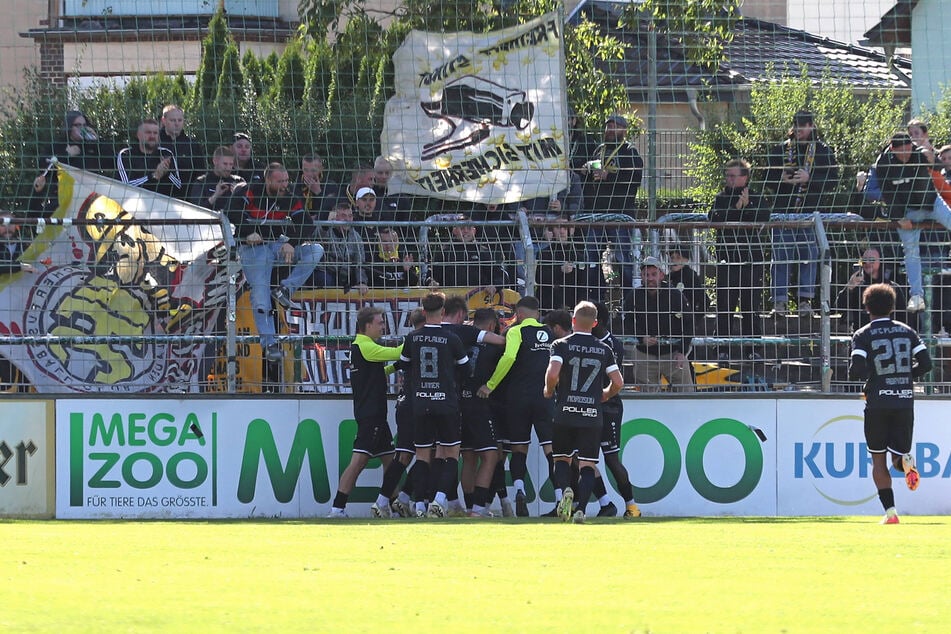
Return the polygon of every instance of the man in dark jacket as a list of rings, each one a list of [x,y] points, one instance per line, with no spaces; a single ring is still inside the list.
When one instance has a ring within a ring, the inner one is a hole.
[[[682,293],[664,283],[665,267],[656,257],[646,257],[641,266],[641,278],[643,285],[628,292],[623,301],[625,334],[632,334],[639,339],[634,352],[634,365],[635,383],[641,392],[660,392],[662,376],[667,378],[673,392],[691,392],[695,390],[688,354],[690,346],[690,322],[684,315],[688,305]]]
[[[722,338],[732,335],[734,310],[738,310],[741,316],[741,326],[737,334],[744,336],[758,336],[762,334],[762,327],[757,314],[761,311],[765,255],[759,229],[747,228],[735,229],[717,228],[716,246],[717,314],[717,332]],[[770,210],[764,198],[757,192],[749,188],[750,164],[744,159],[734,159],[727,162],[724,167],[725,187],[716,197],[708,217],[711,222],[763,224],[769,220]]]

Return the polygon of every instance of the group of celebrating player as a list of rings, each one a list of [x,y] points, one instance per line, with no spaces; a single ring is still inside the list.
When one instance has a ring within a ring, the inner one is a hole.
[[[329,517],[346,517],[345,507],[358,476],[372,457],[380,457],[385,470],[378,497],[371,507],[374,517],[443,517],[449,515],[491,518],[490,505],[497,494],[503,516],[529,516],[526,492],[527,458],[533,428],[548,463],[557,505],[545,516],[559,516],[566,521],[583,522],[588,501],[593,492],[600,502],[599,517],[619,514],[596,467],[602,452],[626,505],[623,518],[640,517],[629,476],[619,457],[623,347],[607,329],[607,309],[586,301],[578,304],[572,313],[552,310],[540,323],[538,299],[526,295],[515,306],[515,321],[501,337],[497,312],[490,308],[476,310],[470,325],[465,299],[436,292],[428,294],[411,317],[414,329],[397,349],[379,344],[385,327],[381,308],[364,307],[357,315],[357,334],[351,349],[351,384],[357,430],[351,461],[341,476]],[[396,448],[387,419],[387,375],[397,370],[403,373],[402,389],[396,403]],[[510,454],[509,469],[515,494],[514,508],[508,497],[504,468],[505,453]],[[412,462],[402,490],[396,490]],[[457,498],[461,478],[463,502]]]
[[[385,467],[382,485],[371,509],[375,518],[452,516],[491,517],[489,505],[497,494],[504,516],[529,516],[525,487],[528,449],[533,428],[548,462],[557,505],[545,515],[583,523],[587,504],[593,492],[601,505],[599,516],[617,515],[597,466],[601,452],[626,504],[624,518],[640,517],[627,471],[619,457],[623,347],[603,325],[609,322],[606,308],[583,300],[572,311],[551,311],[540,323],[538,299],[526,295],[515,306],[515,322],[500,336],[498,315],[491,309],[478,309],[469,325],[466,300],[433,291],[411,317],[414,329],[397,348],[379,344],[385,329],[382,309],[370,306],[359,310],[351,356],[351,383],[357,429],[351,461],[342,474],[329,518],[346,517],[345,507],[358,475],[372,457],[380,457]],[[873,460],[873,476],[885,514],[883,524],[899,523],[887,460],[888,453],[912,490],[918,487],[919,476],[912,453],[914,381],[933,367],[926,347],[913,329],[890,318],[895,308],[895,292],[886,284],[874,284],[863,293],[863,303],[872,321],[853,336],[849,377],[865,381],[865,438]],[[396,447],[387,419],[387,374],[403,372],[402,390],[396,404]],[[507,452],[515,497],[514,511],[505,486],[504,456]],[[458,500],[460,457],[463,462],[461,481],[464,503]],[[396,491],[409,463],[413,463],[402,490]]]

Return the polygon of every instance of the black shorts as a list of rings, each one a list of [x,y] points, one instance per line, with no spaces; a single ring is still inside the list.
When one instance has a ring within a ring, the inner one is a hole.
[[[353,452],[366,454],[373,457],[394,453],[392,433],[385,418],[378,419],[358,420],[356,436],[353,445]]]
[[[599,443],[602,431],[601,427],[580,427],[560,425],[555,425],[553,429],[552,448],[552,456],[557,457],[568,457],[576,455],[578,459],[597,463],[599,456]]]
[[[623,410],[618,407],[613,407],[605,406],[602,410],[602,415],[603,419],[601,441],[601,450],[605,455],[620,452],[620,433],[622,414]]]
[[[864,429],[867,448],[870,453],[883,453],[887,451],[898,454],[906,454],[911,452],[914,422],[914,412],[913,408],[893,409],[870,409],[866,408],[864,418]]]
[[[484,451],[498,449],[498,444],[494,423],[492,417],[492,408],[488,400],[477,397],[469,398],[463,397],[461,403],[462,420],[461,437],[461,450]]]
[[[414,425],[414,447],[419,448],[431,447],[435,444],[446,446],[459,445],[461,441],[461,418],[458,412],[448,414],[430,413],[423,414],[417,413],[413,417]]]
[[[529,397],[523,394],[520,398],[516,398],[511,392],[515,391],[510,388],[510,396],[507,402],[506,411],[506,439],[509,444],[516,445],[530,444],[532,427],[534,428],[540,445],[550,444],[552,440],[552,432],[554,408],[554,400],[537,397]]]
[[[401,452],[415,454],[413,414],[411,405],[409,401],[405,399],[401,400],[397,399],[395,414],[397,434],[395,441],[396,451]]]

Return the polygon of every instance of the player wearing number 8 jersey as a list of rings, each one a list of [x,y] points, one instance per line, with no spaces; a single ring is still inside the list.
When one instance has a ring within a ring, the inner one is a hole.
[[[858,330],[853,336],[849,370],[849,377],[854,380],[865,380],[864,392],[866,401],[864,417],[864,429],[867,446],[872,456],[874,481],[878,490],[879,498],[887,513],[881,522],[888,524],[898,523],[891,480],[885,454],[891,452],[893,465],[904,472],[907,486],[913,491],[918,487],[919,475],[911,454],[914,416],[914,379],[923,376],[932,368],[932,360],[926,347],[912,328],[903,323],[890,319],[895,307],[895,290],[887,284],[873,284],[863,292],[863,304],[870,317],[870,323]]]
[[[597,322],[597,308],[590,302],[581,302],[575,308],[572,321],[574,333],[552,343],[550,359],[545,378],[544,397],[556,396],[553,431],[552,452],[555,461],[554,486],[564,488],[563,498],[558,507],[558,514],[566,521],[573,517],[576,522],[583,521],[585,508],[594,486],[596,465],[598,461],[603,420],[603,403],[618,393],[623,386],[623,379],[611,348],[594,337],[590,332]],[[570,464],[573,457],[577,458],[580,470],[577,497],[569,486]],[[579,502],[576,511],[572,507],[572,500]]]
[[[441,293],[429,293],[421,303],[427,320],[423,327],[407,336],[400,359],[407,365],[412,391],[409,395],[412,405],[417,466],[414,471],[414,492],[418,510],[429,490],[431,448],[437,444],[436,458],[446,460],[436,486],[437,493],[427,512],[430,516],[441,517],[445,514],[447,505],[446,493],[457,488],[458,462],[461,438],[461,421],[459,409],[459,390],[456,370],[468,362],[468,355],[459,337],[441,324],[444,314],[445,296]]]

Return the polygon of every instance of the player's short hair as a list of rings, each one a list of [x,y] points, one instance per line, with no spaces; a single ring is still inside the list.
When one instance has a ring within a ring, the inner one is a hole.
[[[561,327],[564,331],[569,332],[572,330],[571,315],[567,310],[560,309],[547,312],[542,323],[549,327],[557,326]]]
[[[593,326],[597,319],[598,312],[596,307],[591,301],[580,301],[575,307],[573,313],[573,319],[586,325]]]
[[[444,293],[438,292],[433,292],[426,295],[421,302],[421,306],[427,315],[437,313],[444,309],[446,297]]]
[[[231,157],[235,157],[235,152],[231,146],[219,146],[214,150],[213,157],[218,158],[225,156]]]
[[[884,317],[891,315],[895,308],[896,298],[896,294],[894,289],[891,285],[883,283],[877,283],[869,286],[863,293],[862,300],[865,307],[871,316]]]
[[[479,308],[474,311],[473,320],[474,325],[483,330],[487,330],[494,331],[498,324],[498,315],[494,309],[490,308]]]
[[[411,325],[415,330],[421,327],[425,324],[426,320],[425,314],[422,308],[417,307],[412,310],[409,316],[409,321]]]
[[[356,332],[360,334],[365,333],[367,327],[374,319],[376,315],[383,315],[383,309],[376,306],[365,306],[358,311],[356,323]]]
[[[455,315],[459,313],[462,313],[468,316],[468,306],[466,300],[462,296],[454,295],[446,297],[444,305],[444,311],[447,316]]]
[[[520,299],[516,304],[516,309],[520,308],[524,308],[530,311],[538,312],[540,308],[539,300],[535,297],[530,295],[526,295]]]

